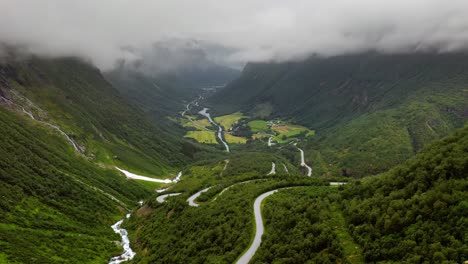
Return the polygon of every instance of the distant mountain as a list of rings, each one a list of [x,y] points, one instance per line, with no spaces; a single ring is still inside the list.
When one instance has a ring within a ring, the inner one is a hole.
[[[205,49],[198,42],[192,41],[172,40],[167,42],[157,43],[148,50],[140,51],[134,51],[141,59],[132,62],[122,61],[116,69],[105,73],[106,78],[123,94],[148,112],[154,117],[159,117],[175,114],[184,107],[182,101],[187,101],[192,99],[199,93],[198,89],[203,88],[224,85],[238,77],[240,73],[238,70],[217,63],[211,60]]]
[[[218,112],[226,113],[241,110],[266,119],[276,117],[291,119],[318,131],[316,138],[308,143],[310,161],[314,164],[316,174],[340,173],[344,175],[360,175],[381,172],[405,160],[429,142],[449,134],[457,128],[462,127],[468,118],[468,96],[466,88],[468,81],[468,54],[413,54],[385,55],[373,53],[360,54],[323,58],[313,57],[301,62],[275,63],[251,63],[246,66],[241,76],[212,97],[210,101]]]

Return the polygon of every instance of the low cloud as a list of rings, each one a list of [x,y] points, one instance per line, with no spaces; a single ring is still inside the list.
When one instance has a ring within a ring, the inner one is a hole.
[[[88,59],[103,70],[110,69],[121,59],[136,60],[156,43],[175,38],[196,40],[228,48],[231,52],[223,54],[222,61],[236,65],[245,61],[296,60],[315,54],[326,56],[372,50],[383,52],[401,52],[424,51],[447,52],[467,49],[468,43],[468,1],[462,0],[352,0],[293,0],[289,1],[271,0],[246,0],[230,1],[208,0],[136,0],[77,0],[0,0],[0,42],[10,46],[21,46],[30,53],[45,56],[78,56]]]

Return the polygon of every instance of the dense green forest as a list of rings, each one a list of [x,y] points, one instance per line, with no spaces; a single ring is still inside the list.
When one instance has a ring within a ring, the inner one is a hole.
[[[180,263],[184,262],[197,263],[232,263],[247,247],[252,235],[252,223],[253,213],[251,209],[251,202],[260,194],[271,189],[288,186],[317,185],[327,185],[326,181],[304,177],[299,174],[282,175],[267,175],[271,162],[267,153],[251,153],[243,156],[232,157],[224,170],[225,162],[213,162],[191,167],[190,171],[179,184],[170,189],[166,193],[181,192],[181,196],[169,197],[166,203],[158,203],[155,198],[162,194],[157,194],[143,205],[130,220],[127,227],[133,231],[132,240],[141,253],[136,256],[132,263]],[[213,187],[207,192],[203,194],[196,200],[201,203],[201,207],[190,207],[186,200],[191,194],[208,187]],[[225,192],[221,191],[230,186]],[[242,172],[235,169],[242,168]]]
[[[390,171],[378,177],[358,181],[344,189],[342,193],[343,201],[341,207],[349,224],[349,229],[356,242],[362,246],[366,261],[370,262],[388,260],[411,263],[461,263],[468,259],[468,202],[468,127],[444,139],[433,144],[426,148],[414,158]]]
[[[247,247],[252,236],[253,216],[251,207],[256,197],[267,191],[282,187],[297,186],[280,190],[265,200],[263,210],[265,229],[261,245],[251,263],[359,263],[381,261],[420,263],[460,263],[468,258],[466,243],[467,225],[466,214],[468,162],[468,127],[453,135],[424,148],[421,153],[387,173],[350,182],[344,186],[326,186],[329,179],[307,178],[301,174],[255,177],[255,175],[265,175],[268,161],[257,163],[253,153],[249,156],[233,158],[227,168],[242,164],[243,171],[232,174],[220,164],[204,165],[194,169],[180,185],[169,191],[183,193],[162,204],[151,198],[132,218],[128,226],[133,232],[133,240],[140,253],[131,263],[176,262],[207,263],[233,263]],[[192,193],[210,186],[214,187],[199,197],[200,207],[189,207],[186,200]],[[239,183],[223,192],[224,188],[235,182]],[[243,183],[247,178],[256,180]],[[198,186],[195,182],[205,183]]]

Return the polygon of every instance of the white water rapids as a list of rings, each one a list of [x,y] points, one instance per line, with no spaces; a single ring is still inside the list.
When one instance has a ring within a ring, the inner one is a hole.
[[[119,264],[123,262],[131,260],[135,256],[135,252],[131,249],[130,245],[130,241],[128,237],[128,233],[127,230],[122,228],[121,226],[123,222],[125,219],[121,219],[113,225],[112,226],[112,230],[113,228],[114,232],[120,235],[122,239],[121,243],[124,251],[123,252],[120,256],[112,257],[110,261],[109,260],[109,264]],[[126,218],[130,218],[130,213],[126,215]]]

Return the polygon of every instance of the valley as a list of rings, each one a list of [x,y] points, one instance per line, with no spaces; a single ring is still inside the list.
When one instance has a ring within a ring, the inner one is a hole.
[[[224,1],[114,1],[0,0],[0,264],[367,264],[468,264],[468,16],[468,1],[304,0],[282,1],[252,0]]]
[[[367,172],[355,176],[335,158],[348,156],[349,146],[344,145],[331,157],[320,141],[324,140],[334,147],[347,140],[349,145],[356,144],[354,137],[346,136],[331,142],[326,133],[337,133],[333,128],[315,127],[296,120],[295,116],[261,116],[243,107],[226,112],[211,101],[230,86],[213,89],[199,89],[193,98],[173,97],[178,107],[165,112],[166,118],[154,123],[152,114],[140,112],[137,107],[129,104],[126,113],[120,112],[115,117],[113,111],[93,104],[78,110],[73,106],[50,103],[26,82],[21,80],[21,85],[4,91],[4,107],[0,112],[6,135],[2,151],[9,152],[15,147],[15,159],[22,160],[13,167],[4,166],[11,172],[20,171],[34,175],[47,193],[48,186],[71,180],[87,190],[83,195],[73,184],[51,196],[39,197],[25,178],[6,177],[2,181],[4,193],[20,202],[3,205],[5,225],[0,225],[0,236],[5,238],[10,248],[23,247],[34,252],[33,247],[14,239],[15,230],[35,229],[40,234],[27,234],[33,241],[49,231],[52,222],[52,234],[68,237],[60,249],[54,249],[56,261],[46,254],[39,254],[42,260],[57,264],[68,257],[70,245],[79,244],[82,249],[88,238],[72,242],[70,238],[80,234],[96,234],[92,238],[93,252],[79,252],[80,259],[87,263],[268,263],[279,260],[288,263],[324,262],[359,263],[388,260],[435,259],[429,253],[440,239],[449,239],[448,244],[437,246],[437,259],[464,259],[466,247],[462,242],[464,205],[466,181],[466,126],[452,136],[434,143],[414,156],[409,156],[393,169],[377,175]],[[138,120],[116,126],[113,122],[103,123],[106,119],[94,120],[84,128],[79,123],[82,114],[91,116],[97,106],[115,121],[127,116],[130,121],[135,113],[141,114]],[[28,253],[18,257],[13,250],[7,250],[0,257],[11,263],[25,263],[34,258]],[[73,221],[71,217],[83,211],[74,208],[71,202],[55,202],[70,195],[82,203],[88,215]],[[447,233],[438,228],[439,235],[432,238],[416,232],[414,227],[433,228],[437,225],[446,227]],[[381,151],[392,153],[390,148],[384,144],[364,154],[385,158]],[[30,224],[26,212],[36,209],[42,223]],[[420,129],[437,130],[437,123],[425,121]],[[359,116],[341,128],[354,132],[354,122],[361,122]],[[42,146],[33,149],[33,162],[24,158],[29,146]],[[424,237],[423,246],[403,241],[413,240],[415,236]],[[428,204],[423,208],[409,207],[415,201]],[[405,255],[400,243],[411,249],[412,255]],[[54,107],[73,112],[67,115],[60,114]],[[42,171],[38,171],[29,164],[43,164]],[[364,162],[366,156],[362,154],[354,158],[358,162]],[[451,214],[439,214],[436,209],[450,210]],[[387,250],[387,243],[394,245],[394,251]],[[0,162],[11,165],[4,155]],[[441,193],[448,188],[452,190],[448,196]],[[123,103],[117,95],[115,105]],[[79,96],[70,90],[68,97]],[[429,216],[434,218],[430,222],[422,219]],[[22,186],[21,192],[10,186]],[[446,155],[433,155],[441,150]],[[373,237],[365,230],[372,230]],[[55,142],[49,146],[43,142]],[[425,195],[433,198],[425,201]]]

